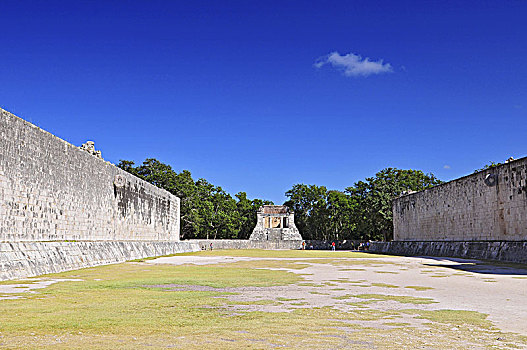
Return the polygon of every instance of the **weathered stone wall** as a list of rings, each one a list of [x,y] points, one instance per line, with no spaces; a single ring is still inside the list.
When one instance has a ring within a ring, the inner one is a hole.
[[[302,240],[295,240],[281,241],[277,240],[273,241],[240,240],[189,240],[187,241],[181,241],[184,242],[196,243],[201,249],[205,248],[206,250],[210,250],[210,244],[212,243],[214,249],[302,249]]]
[[[169,193],[139,179],[104,161],[5,111],[0,109],[0,242],[43,241],[66,241],[123,240],[172,241],[179,240],[179,199]]]
[[[476,173],[426,190],[401,197],[395,200],[393,204],[394,230],[394,241],[520,241],[527,240],[527,158],[522,158],[497,167]]]
[[[91,242],[26,242],[0,243],[0,281],[34,276],[108,264],[123,262],[127,260],[166,255],[184,252],[199,251],[200,247],[196,243],[186,242],[150,241],[93,241]]]
[[[199,245],[179,242],[179,199],[167,192],[147,183],[88,152],[80,149],[1,109],[0,111],[0,280],[19,278],[125,261],[131,259],[199,250]]]
[[[478,241],[455,242],[451,241],[421,242],[415,241],[393,241],[391,242],[372,242],[369,251],[377,253],[390,254],[409,256],[424,256],[455,257],[473,259],[478,259],[495,260],[527,264],[527,242],[501,241]]]
[[[361,242],[360,240],[344,240],[340,241],[326,240],[305,240],[306,244],[305,249],[324,250],[332,250],[332,243],[335,242],[335,250],[357,250]]]
[[[259,211],[257,214],[257,222],[249,239],[251,240],[264,241],[284,240],[301,241],[302,237],[294,222],[294,213],[280,214],[266,214]],[[277,227],[265,227],[265,220],[270,218],[271,219],[279,220],[281,226]],[[283,227],[284,218],[287,220],[287,227]]]
[[[206,250],[210,250],[210,243],[213,243],[213,249],[280,249],[302,249],[302,240],[279,240],[269,241],[247,240],[193,240],[181,241],[184,242],[188,242],[197,243],[201,249],[206,248]],[[305,249],[322,250],[331,250],[332,244],[333,241],[315,240],[305,240]],[[361,241],[343,240],[345,241],[335,241],[337,250],[348,250],[357,249]]]

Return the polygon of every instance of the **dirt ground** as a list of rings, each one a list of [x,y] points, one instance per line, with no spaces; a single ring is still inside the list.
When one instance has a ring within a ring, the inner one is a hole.
[[[473,260],[452,258],[414,257],[378,257],[371,259],[372,263],[349,264],[350,260],[345,258],[334,258],[331,264],[324,263],[327,258],[319,258],[321,263],[316,262],[317,258],[271,258],[216,256],[173,256],[159,258],[147,262],[151,264],[172,264],[176,265],[189,264],[203,265],[241,262],[270,261],[297,262],[310,265],[304,269],[284,268],[273,268],[300,274],[307,281],[305,285],[293,285],[259,288],[232,288],[226,291],[239,293],[228,297],[234,301],[245,302],[280,298],[282,305],[254,305],[238,306],[252,311],[281,312],[287,309],[320,307],[329,306],[345,311],[353,308],[349,301],[361,302],[365,299],[344,296],[368,293],[395,296],[406,296],[431,299],[429,303],[420,304],[418,299],[413,306],[424,310],[435,310],[446,309],[475,311],[487,314],[489,319],[501,330],[527,335],[527,270],[516,267]],[[388,300],[376,302],[375,309],[382,310],[402,309],[409,307],[403,303]],[[189,286],[173,286],[173,288],[189,289]],[[199,290],[200,286],[195,286],[194,290]]]
[[[527,349],[527,266],[451,258],[415,257],[401,257],[342,251],[291,251],[228,250],[191,253],[129,262],[0,283],[0,348],[47,349],[134,349],[138,348],[217,349],[268,349],[273,348],[308,349]]]

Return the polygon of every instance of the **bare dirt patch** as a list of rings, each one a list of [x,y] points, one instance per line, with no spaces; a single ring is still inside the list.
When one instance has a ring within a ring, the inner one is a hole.
[[[276,300],[280,297],[295,300],[291,302],[282,300],[279,308],[275,305],[259,305],[253,309],[266,312],[286,311],[299,308],[330,307],[345,311],[356,308],[354,302],[364,302],[364,295],[377,295],[368,306],[384,311],[405,309],[412,300],[419,309],[431,311],[445,309],[454,310],[473,311],[488,315],[488,319],[499,329],[527,335],[527,309],[523,306],[527,301],[527,282],[523,280],[527,273],[523,266],[496,264],[481,261],[450,258],[439,258],[383,257],[377,255],[372,259],[354,258],[316,258],[312,257],[278,258],[211,256],[204,257],[188,255],[183,257],[178,256],[156,259],[147,263],[186,264],[221,264],[240,261],[257,263],[258,268],[265,268],[265,260],[273,263],[267,268],[289,271],[297,274],[301,273],[305,281],[293,285],[274,287],[239,289],[235,288],[222,290],[223,292],[236,293],[227,297],[230,301],[241,301],[245,302],[262,299]],[[277,267],[276,259],[284,262],[284,266],[295,263],[309,266],[299,270],[283,267]],[[360,297],[342,298],[347,295],[356,295]]]

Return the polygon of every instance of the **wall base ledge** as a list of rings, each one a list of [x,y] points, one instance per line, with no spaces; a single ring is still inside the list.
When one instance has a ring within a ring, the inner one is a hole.
[[[454,257],[472,259],[492,260],[527,264],[527,241],[393,241],[389,242],[372,242],[370,246],[370,252],[408,256],[423,256]]]
[[[61,241],[46,242],[27,241],[23,242],[0,242],[0,281],[30,277],[108,264],[120,263],[129,260],[188,252],[199,251],[200,247],[196,243],[175,241]]]

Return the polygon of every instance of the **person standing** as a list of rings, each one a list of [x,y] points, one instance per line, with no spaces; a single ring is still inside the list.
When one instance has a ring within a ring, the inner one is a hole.
[[[332,245],[332,251],[335,251],[335,243],[333,240]]]

